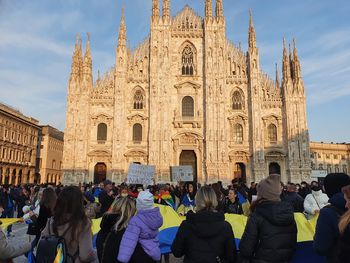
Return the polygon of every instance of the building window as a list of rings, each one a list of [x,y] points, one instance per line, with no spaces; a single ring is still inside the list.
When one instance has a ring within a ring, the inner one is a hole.
[[[238,124],[237,123],[234,127],[234,142],[237,144],[243,144],[243,129],[242,125]]]
[[[336,154],[334,154],[333,158],[337,160],[338,159],[338,155]]]
[[[320,160],[321,158],[321,154],[319,152],[317,155]]]
[[[341,156],[342,160],[345,160],[347,158],[345,157],[347,156],[343,155]]]
[[[144,96],[142,91],[140,90],[136,90],[135,94],[134,95],[133,102],[134,100],[133,107],[135,109],[143,109],[144,105]]]
[[[194,54],[192,48],[188,44],[184,49],[182,53],[182,75],[193,75],[194,73]]]
[[[314,162],[311,162],[311,169],[314,170],[315,169],[315,165]]]
[[[330,154],[326,154],[326,159],[330,159]]]
[[[243,101],[241,93],[239,91],[235,91],[232,96],[232,109],[235,110],[242,110],[243,106]]]
[[[55,169],[56,167],[56,161],[54,160],[52,160],[52,169]]]
[[[323,164],[319,164],[319,170],[323,170]]]
[[[328,164],[327,167],[327,173],[329,173],[327,174],[332,173],[332,168],[330,164]]]
[[[104,123],[100,123],[99,125],[98,123],[97,134],[97,140],[100,141],[106,141],[107,139],[107,125]]]
[[[347,172],[347,165],[343,165],[343,173],[347,174],[348,170]]]
[[[275,144],[277,143],[277,128],[274,124],[270,124],[268,127],[268,138],[270,143]]]
[[[142,125],[138,123],[137,123],[133,125],[133,141],[136,142],[141,142],[142,140]]]
[[[340,171],[339,166],[339,165],[335,165],[335,173],[339,173],[339,169]]]
[[[182,103],[182,116],[185,117],[194,117],[194,101],[192,97],[188,96],[187,96],[183,98]]]

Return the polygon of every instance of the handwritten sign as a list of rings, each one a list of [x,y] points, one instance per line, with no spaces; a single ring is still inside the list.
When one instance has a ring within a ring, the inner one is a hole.
[[[131,163],[129,167],[127,178],[127,183],[130,184],[136,184],[149,185],[153,184],[153,180],[155,173],[155,166],[139,165],[140,164]]]
[[[188,182],[193,181],[193,170],[192,166],[188,165],[189,166],[175,166],[171,167],[172,179],[172,181],[177,181]]]

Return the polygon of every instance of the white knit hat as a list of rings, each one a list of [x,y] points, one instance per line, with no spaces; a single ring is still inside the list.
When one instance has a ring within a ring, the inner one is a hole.
[[[152,209],[154,206],[154,198],[152,194],[149,190],[147,190],[139,192],[138,196],[136,200],[136,206],[137,210],[145,210]]]

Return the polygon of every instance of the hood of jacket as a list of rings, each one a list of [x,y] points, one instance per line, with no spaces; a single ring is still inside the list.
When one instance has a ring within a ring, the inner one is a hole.
[[[221,212],[203,211],[199,211],[201,212],[188,214],[186,219],[190,227],[195,233],[198,237],[203,238],[209,238],[213,236],[215,236],[219,234],[223,231],[225,230],[225,218],[223,213]]]
[[[112,229],[119,219],[121,215],[112,213],[110,214],[106,213],[103,217],[101,223],[100,222],[100,227],[102,231],[108,232]]]
[[[346,200],[344,198],[344,194],[340,192],[338,193],[337,193],[330,198],[329,201],[330,204],[344,211],[346,210],[345,206],[346,204]]]
[[[256,213],[260,214],[263,217],[272,224],[274,225],[281,226],[285,226],[290,224],[293,223],[294,219],[294,212],[293,208],[289,203],[285,202],[263,202],[256,207]]]
[[[322,195],[323,194],[322,190],[316,191],[312,190],[311,192],[313,196],[314,195],[316,197],[318,197]]]
[[[163,223],[163,219],[160,213],[160,211],[158,207],[156,207],[156,208],[144,210],[141,210],[137,211],[137,218],[143,222],[147,227],[154,231],[158,230],[162,225]]]

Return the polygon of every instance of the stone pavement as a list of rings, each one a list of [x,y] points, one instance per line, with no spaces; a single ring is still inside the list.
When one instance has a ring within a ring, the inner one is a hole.
[[[10,242],[15,243],[24,242],[29,240],[29,236],[27,234],[26,236],[27,226],[25,223],[16,223],[18,224],[13,225],[13,231],[14,237],[10,237],[9,240]],[[14,263],[26,263],[27,261],[27,260],[23,255],[22,257],[16,258],[14,261]],[[179,263],[183,261],[181,259],[177,259],[171,256],[170,263]],[[33,237],[30,239],[33,240]]]

